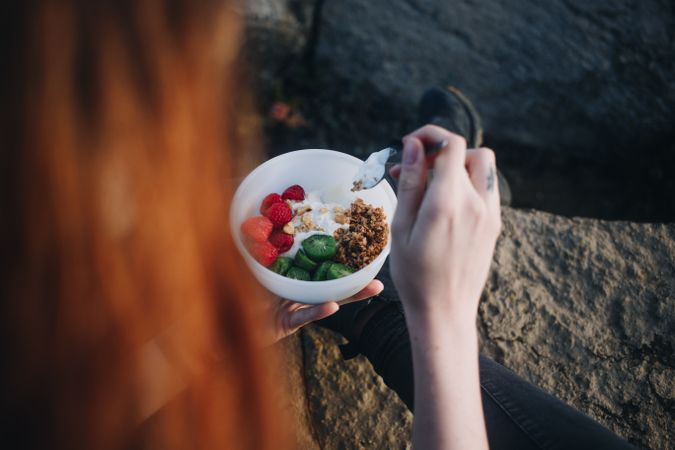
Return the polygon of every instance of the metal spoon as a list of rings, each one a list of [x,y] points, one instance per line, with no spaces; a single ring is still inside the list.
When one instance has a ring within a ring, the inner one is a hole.
[[[400,152],[400,147],[398,150],[392,146],[379,151],[372,153],[360,167],[353,180],[353,186],[351,190],[354,192],[364,190],[371,189],[379,184],[386,177],[388,168],[394,165],[391,161],[392,157]],[[447,139],[433,144],[425,146],[424,150],[427,155],[445,148],[448,144]]]

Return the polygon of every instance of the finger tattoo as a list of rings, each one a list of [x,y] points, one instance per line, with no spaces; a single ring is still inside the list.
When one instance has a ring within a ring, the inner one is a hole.
[[[493,165],[491,165],[489,169],[489,172],[487,178],[487,191],[491,193],[494,189],[495,185],[495,180],[496,176],[495,169]]]

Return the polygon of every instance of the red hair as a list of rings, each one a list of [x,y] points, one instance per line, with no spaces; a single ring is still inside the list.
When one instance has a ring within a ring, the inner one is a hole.
[[[273,397],[255,331],[263,325],[256,321],[254,305],[265,296],[239,259],[227,228],[230,191],[225,180],[233,177],[236,158],[234,67],[238,48],[239,22],[226,1],[192,0],[43,1],[18,2],[4,16],[2,50],[9,69],[3,69],[0,133],[1,158],[2,276],[2,405],[4,442],[27,448],[115,449],[136,447],[167,448],[284,448],[285,435],[269,399]],[[145,389],[139,382],[144,344],[173,329],[172,375],[188,387],[145,426],[139,428],[138,415]],[[175,363],[187,354],[190,364]]]

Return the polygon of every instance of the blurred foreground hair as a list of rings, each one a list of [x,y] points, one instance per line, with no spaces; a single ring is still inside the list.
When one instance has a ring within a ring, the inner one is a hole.
[[[233,128],[234,65],[238,47],[239,23],[228,1],[192,0],[24,0],[3,4],[0,22],[0,54],[4,62],[0,87],[0,246],[0,314],[2,441],[5,448],[77,449],[170,448],[219,449],[223,448],[284,449],[282,426],[269,400],[275,397],[267,381],[251,305],[265,296],[240,262],[228,232],[229,195],[225,180],[233,176],[235,138]],[[158,373],[158,382],[140,383],[145,362],[140,349],[168,330],[173,330],[172,361],[191,360]],[[158,413],[139,427],[147,384],[161,392],[165,384],[186,386]]]

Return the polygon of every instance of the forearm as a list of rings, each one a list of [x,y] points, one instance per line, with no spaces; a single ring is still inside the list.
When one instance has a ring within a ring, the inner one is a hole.
[[[487,449],[488,445],[480,395],[477,332],[473,322],[454,320],[444,314],[407,312],[407,318],[410,335],[413,359],[415,387],[415,415],[413,427],[413,449]]]

